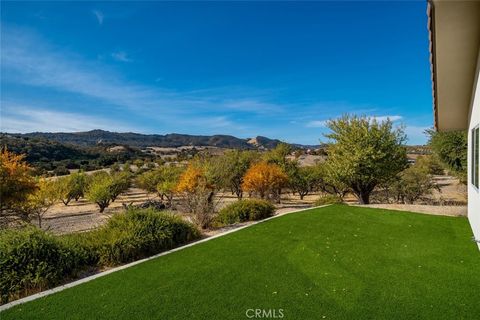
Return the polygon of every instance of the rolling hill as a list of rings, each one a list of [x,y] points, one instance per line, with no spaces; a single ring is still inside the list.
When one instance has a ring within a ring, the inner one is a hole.
[[[57,142],[83,146],[110,145],[126,145],[139,148],[152,147],[169,147],[192,146],[207,146],[223,148],[248,149],[254,149],[258,148],[271,149],[282,141],[261,136],[251,139],[243,139],[228,135],[214,135],[210,136],[179,134],[176,133],[163,135],[155,134],[142,134],[129,132],[121,133],[99,130],[92,130],[84,132],[58,133],[37,132],[22,134],[8,134],[12,136],[27,138],[39,138]],[[302,145],[294,144],[294,148],[302,148]]]

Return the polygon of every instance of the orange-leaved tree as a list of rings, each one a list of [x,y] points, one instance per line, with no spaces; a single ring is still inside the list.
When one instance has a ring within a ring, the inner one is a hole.
[[[207,228],[211,223],[215,209],[214,199],[215,191],[215,186],[210,177],[208,166],[197,161],[198,162],[191,162],[181,176],[176,188],[176,192],[182,197],[185,209],[191,213],[193,219],[197,225],[203,228]]]
[[[24,160],[24,155],[19,155],[9,152],[6,148],[1,150],[0,155],[0,210],[1,214],[0,219],[0,225],[4,226],[8,224],[11,218],[15,218],[15,209],[27,200],[28,196],[33,193],[38,188],[35,180],[31,173],[32,169]]]
[[[284,171],[278,165],[262,161],[251,166],[247,171],[243,179],[242,187],[245,191],[258,194],[262,199],[271,195],[275,196],[275,192],[287,183],[288,177]]]

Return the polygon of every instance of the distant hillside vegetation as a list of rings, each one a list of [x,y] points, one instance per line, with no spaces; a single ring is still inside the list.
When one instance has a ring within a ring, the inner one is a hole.
[[[58,172],[66,173],[65,169],[75,169],[92,170],[111,165],[117,162],[123,162],[134,159],[150,157],[137,148],[126,146],[119,148],[109,148],[109,146],[83,146],[65,143],[47,139],[40,136],[31,137],[26,135],[17,135],[0,133],[0,147],[4,147],[13,152],[19,154],[25,154],[25,160],[37,168],[40,173],[45,171],[58,170]]]
[[[263,137],[259,137],[252,139],[243,139],[228,135],[217,135],[207,136],[179,134],[172,134],[160,135],[156,134],[122,133],[112,132],[101,130],[91,130],[93,131],[68,133],[52,133],[38,132],[23,134],[16,134],[14,136],[30,138],[41,138],[62,143],[67,143],[82,146],[93,146],[105,144],[118,144],[131,146],[140,148],[151,147],[169,147],[192,146],[209,146],[223,148],[248,149],[261,148],[271,149],[281,142],[280,140]],[[249,143],[249,140],[256,140],[257,144]],[[298,147],[301,145],[293,145]]]

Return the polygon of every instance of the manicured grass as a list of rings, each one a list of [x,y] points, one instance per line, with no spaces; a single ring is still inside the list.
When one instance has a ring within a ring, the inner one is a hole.
[[[15,307],[0,314],[1,319],[245,319],[246,309],[283,309],[284,319],[477,319],[480,314],[480,253],[471,239],[471,231],[465,218],[444,217],[336,205],[328,207],[290,214],[184,250],[162,257],[35,301]]]

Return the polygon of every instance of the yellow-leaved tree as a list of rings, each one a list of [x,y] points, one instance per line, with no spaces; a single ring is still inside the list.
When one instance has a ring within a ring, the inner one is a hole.
[[[199,160],[195,161],[192,161],[181,175],[176,188],[176,191],[181,197],[186,210],[190,212],[195,223],[202,228],[207,228],[212,221],[215,210],[214,196],[219,187],[217,180],[220,181],[215,173],[218,171],[210,160]]]
[[[0,155],[0,227],[5,227],[13,220],[19,219],[27,220],[28,218],[18,214],[16,209],[27,200],[28,196],[32,194],[37,188],[37,184],[34,178],[31,174],[32,169],[24,160],[24,155],[19,155],[9,152],[6,148],[1,150]]]
[[[25,202],[20,205],[18,209],[23,214],[31,218],[35,218],[39,227],[42,228],[42,221],[43,217],[52,206],[62,198],[62,192],[55,180],[39,179],[37,185],[37,189],[33,193],[29,194]]]

